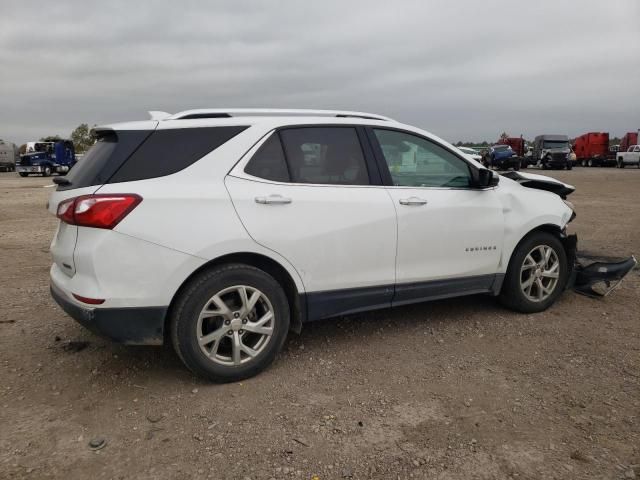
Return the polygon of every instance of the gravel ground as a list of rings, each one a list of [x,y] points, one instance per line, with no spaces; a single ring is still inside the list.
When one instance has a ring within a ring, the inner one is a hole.
[[[48,296],[49,243],[57,221],[44,210],[51,179],[18,178],[16,174],[0,174],[0,256],[2,268],[0,306],[0,478],[210,479],[473,478],[640,478],[640,275],[636,269],[612,296],[597,301],[567,291],[553,308],[541,314],[525,315],[505,311],[492,298],[477,296],[350,316],[308,325],[300,336],[292,335],[273,367],[252,380],[226,385],[209,385],[190,375],[169,348],[122,347],[96,337],[69,319]],[[640,254],[640,169],[576,169],[549,173],[578,187],[572,198],[579,214],[572,225],[584,250],[612,255]],[[91,450],[89,441],[104,438],[103,449]]]

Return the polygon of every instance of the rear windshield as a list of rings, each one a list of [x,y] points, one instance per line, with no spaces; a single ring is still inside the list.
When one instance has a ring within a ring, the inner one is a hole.
[[[492,148],[496,151],[501,151],[510,149],[510,146],[506,145],[497,145]]]
[[[58,186],[58,190],[65,190],[105,184],[148,179],[173,174],[191,165],[247,128],[243,126],[192,128],[150,131],[146,130],[124,131],[109,131],[101,133],[95,145],[79,160],[66,177],[67,182]]]
[[[58,190],[65,190],[105,184],[135,150],[152,132],[148,130],[134,130],[130,131],[99,131],[97,141],[69,172],[66,176],[67,183],[58,186]]]

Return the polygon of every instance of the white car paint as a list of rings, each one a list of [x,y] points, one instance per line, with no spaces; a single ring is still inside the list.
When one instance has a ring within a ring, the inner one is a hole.
[[[640,166],[640,145],[630,145],[626,152],[618,152],[616,156],[617,158],[617,162],[619,166],[634,165]]]
[[[476,161],[479,162],[481,161],[482,157],[477,151],[471,148],[467,147],[458,147],[456,148],[468,157],[471,158]]]
[[[516,244],[533,228],[548,224],[564,229],[572,213],[557,195],[527,188],[503,177],[495,188],[483,190],[370,186],[359,187],[268,182],[248,175],[242,170],[259,144],[274,128],[291,125],[351,125],[390,126],[426,137],[452,151],[457,149],[442,139],[417,128],[388,120],[334,117],[312,112],[272,116],[263,111],[248,111],[246,116],[220,119],[156,120],[101,127],[119,130],[193,128],[207,126],[250,125],[247,129],[182,171],[164,177],[52,192],[48,208],[53,214],[62,200],[88,193],[138,193],[144,200],[112,230],[61,225],[51,245],[54,262],[51,271],[52,282],[72,303],[87,307],[72,297],[72,293],[106,301],[92,308],[168,306],[180,286],[200,267],[223,256],[241,252],[256,253],[272,259],[288,271],[299,293],[304,293],[504,272]],[[254,198],[271,195],[293,199],[291,204],[257,204]],[[419,207],[399,205],[399,200],[408,196],[424,198],[428,203]],[[470,254],[465,247],[497,247],[487,252]],[[483,166],[467,156],[467,160],[479,168]]]

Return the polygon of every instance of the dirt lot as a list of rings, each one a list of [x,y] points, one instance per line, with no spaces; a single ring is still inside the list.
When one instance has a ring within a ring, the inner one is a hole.
[[[2,268],[0,301],[0,478],[136,479],[243,478],[382,478],[640,478],[640,275],[637,269],[611,297],[597,301],[568,292],[547,312],[534,315],[513,314],[488,297],[472,297],[352,316],[308,325],[300,336],[292,336],[274,366],[258,377],[238,384],[210,385],[192,377],[169,348],[122,347],[96,337],[67,317],[51,300],[48,293],[49,243],[57,221],[44,210],[51,179],[18,178],[16,174],[0,174],[0,264]],[[640,254],[640,169],[578,169],[550,174],[578,186],[572,198],[579,215],[572,225],[579,235],[581,249],[613,255]],[[105,447],[93,452],[87,444],[97,436],[106,439]],[[68,341],[89,341],[83,350]]]

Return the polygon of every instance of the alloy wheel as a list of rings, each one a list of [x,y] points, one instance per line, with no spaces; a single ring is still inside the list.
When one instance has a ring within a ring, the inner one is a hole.
[[[199,315],[196,329],[197,341],[202,352],[213,362],[227,366],[237,366],[251,361],[263,351],[271,339],[273,334],[275,320],[273,307],[267,296],[258,289],[244,285],[238,285],[223,289],[210,298],[204,306]]]
[[[560,262],[557,254],[553,248],[547,245],[540,245],[535,247],[526,255],[521,268],[520,275],[520,286],[523,293],[527,299],[533,302],[541,302],[550,297],[555,290],[557,286],[560,273]]]

